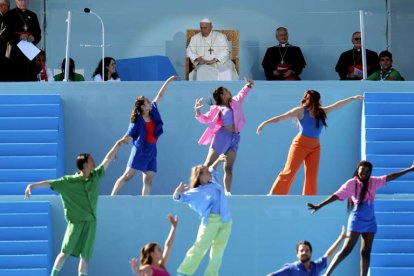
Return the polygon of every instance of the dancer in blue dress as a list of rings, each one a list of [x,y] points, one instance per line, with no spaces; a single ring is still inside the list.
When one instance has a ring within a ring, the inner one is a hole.
[[[126,169],[122,176],[117,180],[113,188],[111,195],[116,195],[124,185],[127,182],[132,179],[136,172],[138,170],[142,171],[143,181],[142,195],[151,195],[152,180],[153,176],[157,171],[157,149],[156,144],[159,137],[163,132],[163,122],[160,114],[158,110],[158,103],[161,99],[170,81],[178,79],[176,76],[171,76],[163,84],[154,100],[152,102],[144,96],[136,98],[134,107],[131,113],[129,128],[123,139],[125,142],[129,142],[132,138],[133,145]]]
[[[360,276],[367,276],[370,261],[370,257],[372,245],[377,228],[374,209],[374,201],[377,190],[381,187],[386,185],[386,182],[394,180],[409,172],[414,171],[414,163],[408,168],[404,170],[379,177],[371,176],[373,165],[367,161],[361,161],[358,164],[353,177],[346,182],[332,195],[320,203],[316,205],[309,203],[307,204],[309,209],[315,212],[324,206],[337,200],[342,200],[349,199],[350,209],[351,210],[348,222],[348,234],[343,247],[335,256],[327,270],[326,276],[329,276],[340,262],[346,258],[352,251],[359,237],[361,236],[361,246],[360,255],[361,259],[360,266]]]

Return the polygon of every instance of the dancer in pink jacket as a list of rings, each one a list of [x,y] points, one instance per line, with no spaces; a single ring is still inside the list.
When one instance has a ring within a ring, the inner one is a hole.
[[[200,111],[204,104],[202,98],[196,100],[194,108],[196,113],[195,118],[201,123],[209,125],[197,143],[204,145],[210,144],[210,148],[204,165],[210,166],[222,153],[227,156],[226,160],[223,165],[224,169],[224,186],[226,195],[231,195],[231,191],[232,171],[240,139],[240,133],[246,121],[242,110],[242,106],[245,98],[248,94],[254,83],[252,79],[245,78],[246,84],[234,98],[230,91],[224,87],[220,86],[213,93],[215,104],[210,106],[210,110],[206,113],[202,114]]]

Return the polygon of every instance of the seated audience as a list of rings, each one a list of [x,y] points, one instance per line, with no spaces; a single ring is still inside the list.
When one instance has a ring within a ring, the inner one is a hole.
[[[276,39],[278,40],[279,44],[275,46],[268,48],[263,59],[262,64],[265,74],[267,80],[300,80],[299,76],[306,65],[306,62],[303,55],[301,50],[299,46],[294,46],[288,43],[288,32],[287,28],[283,27],[276,28]]]
[[[211,21],[207,18],[201,19],[200,26],[201,31],[192,37],[186,51],[188,56],[195,67],[190,73],[189,80],[238,80],[239,78],[234,64],[231,60],[231,51],[229,47],[229,43],[225,34],[218,32],[212,30],[213,26]]]
[[[116,62],[114,58],[110,57],[106,57],[105,56],[104,61],[101,60],[98,64],[92,76],[94,81],[121,81],[121,80],[116,70]],[[105,75],[103,80],[102,78],[102,62],[105,62],[104,63],[104,69],[105,69],[104,73]]]
[[[69,60],[69,68],[68,81],[85,81],[84,76],[75,72],[75,64],[73,59],[71,57]],[[63,80],[65,76],[65,67],[66,59],[64,58],[62,62],[61,69],[62,72],[54,76],[54,80],[57,81],[63,81]]]
[[[392,67],[393,60],[392,59],[392,54],[388,51],[385,50],[380,53],[379,58],[380,70],[375,72],[368,77],[367,80],[382,80],[380,81],[387,80],[403,80],[403,79],[399,72],[393,68]]]
[[[358,31],[353,33],[352,38],[352,42],[354,47],[350,50],[346,51],[341,54],[337,63],[335,69],[339,76],[341,80],[361,80],[363,77],[362,56],[361,47],[361,33]],[[367,71],[368,76],[377,70],[378,70],[378,56],[376,52],[366,49]]]
[[[45,51],[41,50],[37,56],[36,55],[35,61],[36,67],[37,81],[45,81],[47,82],[54,81],[52,70],[46,66],[46,55]]]

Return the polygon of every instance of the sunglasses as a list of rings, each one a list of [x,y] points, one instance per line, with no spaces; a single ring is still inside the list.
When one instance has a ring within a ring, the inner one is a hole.
[[[359,37],[355,37],[354,40],[359,41],[362,39]]]

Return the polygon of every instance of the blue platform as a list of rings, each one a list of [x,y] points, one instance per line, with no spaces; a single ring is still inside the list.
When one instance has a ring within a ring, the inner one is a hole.
[[[156,55],[158,56],[151,56],[135,58],[124,59],[120,59],[116,60],[118,74],[119,74],[122,81],[164,81],[169,77],[173,75],[177,75],[177,73],[168,57],[162,56]]]

